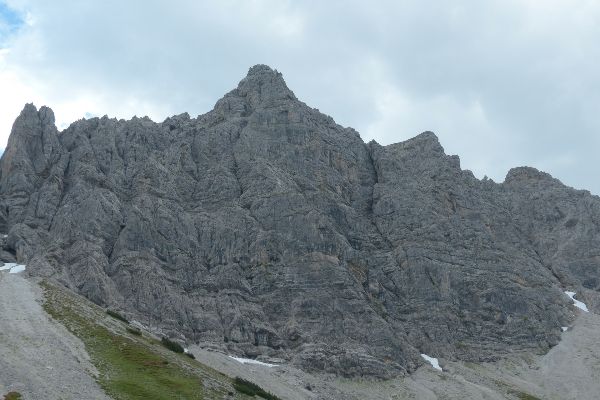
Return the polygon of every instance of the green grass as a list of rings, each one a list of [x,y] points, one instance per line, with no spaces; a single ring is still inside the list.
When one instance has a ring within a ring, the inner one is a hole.
[[[4,395],[4,400],[19,400],[23,399],[22,395],[20,393],[13,391],[12,391]]]
[[[45,291],[45,302],[44,307],[47,312],[83,341],[93,363],[100,373],[98,382],[108,395],[117,400],[144,399],[201,399],[222,398],[227,386],[231,387],[231,380],[212,371],[222,385],[221,390],[204,388],[200,378],[189,371],[193,368],[189,363],[197,363],[189,358],[174,354],[170,356],[161,354],[153,349],[151,340],[140,337],[134,340],[126,335],[118,334],[95,322],[97,316],[91,316],[81,312],[80,306],[70,297],[65,295],[48,284],[43,284]]]
[[[515,392],[515,395],[521,400],[541,400],[541,399],[537,397],[524,392]]]
[[[499,380],[495,380],[494,383],[500,387],[506,389],[508,393],[515,396],[520,400],[541,400],[541,399],[535,396],[517,389],[513,388],[508,384],[505,382]]]

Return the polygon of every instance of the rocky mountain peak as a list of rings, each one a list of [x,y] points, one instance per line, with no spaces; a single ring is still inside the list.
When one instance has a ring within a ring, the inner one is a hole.
[[[55,125],[55,116],[53,111],[50,107],[44,106],[42,106],[39,111],[39,113],[40,121],[45,125]]]
[[[7,159],[13,159],[17,153],[28,153],[28,156],[23,161],[27,161],[37,165],[40,169],[40,160],[48,157],[52,147],[52,143],[57,140],[54,112],[49,107],[43,106],[38,110],[33,103],[27,103],[19,114],[14,123],[10,134],[5,152]],[[15,158],[20,161],[21,157],[18,156]],[[40,154],[46,152],[46,154]]]
[[[538,183],[540,182],[548,184],[558,184],[562,185],[561,182],[554,178],[549,174],[532,167],[528,167],[517,167],[510,169],[506,176],[504,183],[507,184],[517,184]]]
[[[20,114],[15,121],[13,131],[27,133],[29,130],[18,129],[20,126],[29,127],[32,125],[38,125],[42,127],[50,127],[55,125],[55,116],[53,110],[46,106],[40,107],[39,111],[33,103],[26,103]]]
[[[26,103],[20,113],[19,117],[22,118],[27,118],[28,116],[32,116],[37,115],[38,110],[36,106],[32,103]]]
[[[272,105],[279,101],[297,100],[293,92],[287,86],[281,73],[272,69],[266,65],[255,65],[249,69],[247,76],[238,84],[237,90],[237,94],[247,99],[253,107],[261,105],[266,106]]]
[[[277,71],[273,69],[269,66],[264,64],[257,64],[249,68],[247,75],[248,77],[255,76],[266,75],[270,75],[277,74]]]
[[[410,147],[416,147],[421,149],[422,151],[438,153],[444,153],[444,149],[440,143],[439,139],[435,133],[430,131],[425,131],[418,135],[413,138],[403,142],[407,148]]]
[[[384,146],[371,142],[369,146],[374,157],[375,167],[379,174],[379,178],[388,182],[400,179],[420,179],[419,176],[423,174],[428,177],[435,170],[441,170],[445,171],[449,170],[460,171],[460,161],[458,156],[454,155],[446,155],[444,150],[437,137],[432,131],[425,131],[418,135],[405,141]],[[404,171],[399,174],[398,171]]]

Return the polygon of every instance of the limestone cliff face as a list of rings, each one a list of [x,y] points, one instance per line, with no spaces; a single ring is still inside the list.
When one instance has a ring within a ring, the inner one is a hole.
[[[31,274],[51,276],[98,303],[125,310],[145,322],[197,342],[210,343],[247,356],[264,355],[286,359],[307,370],[327,371],[350,376],[386,377],[412,370],[421,363],[420,351],[436,357],[485,360],[516,349],[547,349],[558,341],[561,327],[567,325],[573,314],[563,288],[573,289],[596,311],[600,310],[600,198],[568,188],[546,174],[530,168],[513,169],[503,184],[477,180],[470,172],[461,170],[458,156],[447,156],[434,134],[427,132],[405,142],[386,146],[363,142],[356,131],[337,125],[332,119],[298,101],[279,73],[261,65],[252,67],[238,87],[219,100],[211,112],[194,119],[183,113],[158,124],[144,117],[125,121],[105,117],[79,121],[58,133],[51,110],[27,105],[16,121],[0,165],[0,230],[7,234],[0,257],[26,263]]]

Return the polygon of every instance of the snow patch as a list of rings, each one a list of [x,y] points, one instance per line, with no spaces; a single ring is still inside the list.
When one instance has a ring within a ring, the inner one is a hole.
[[[576,293],[574,292],[569,291],[565,291],[565,293],[573,302],[575,307],[576,307],[586,312],[590,312],[589,311],[585,303],[582,302],[575,299],[574,297]]]
[[[13,274],[22,272],[26,269],[25,265],[17,265],[13,267],[12,267],[9,273]]]
[[[442,369],[440,366],[437,358],[431,357],[425,354],[421,354],[421,357],[431,364],[432,367],[440,371],[442,371]]]
[[[564,332],[568,330],[568,327],[561,327],[562,331]]]
[[[275,364],[271,364],[262,362],[257,360],[230,356],[229,357],[243,364],[252,364],[259,365],[267,367],[275,367],[279,365]]]
[[[27,268],[25,267],[27,266],[14,263],[5,263],[4,266],[0,266],[0,271],[8,270],[9,272],[13,274],[22,272]]]

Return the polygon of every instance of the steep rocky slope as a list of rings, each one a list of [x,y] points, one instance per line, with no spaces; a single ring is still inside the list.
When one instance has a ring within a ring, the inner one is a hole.
[[[126,322],[110,317],[104,309],[65,288],[37,278],[25,278],[22,273],[0,272],[0,399],[118,400],[150,399],[157,400],[186,399],[216,399],[241,400],[253,398],[237,391],[231,378],[185,355],[176,353],[164,347],[159,339],[144,329],[133,330],[136,321]]]
[[[598,376],[600,369],[600,348],[596,345],[600,340],[600,315],[581,312],[568,330],[562,333],[560,342],[544,355],[536,355],[526,351],[506,356],[499,361],[484,363],[453,361],[443,361],[443,373],[426,364],[410,375],[382,381],[363,379],[350,379],[318,374],[308,374],[288,365],[271,368],[243,365],[220,353],[192,348],[198,360],[231,376],[241,376],[257,383],[286,400],[329,400],[333,399],[354,400],[405,400],[409,399],[430,400],[463,400],[467,399],[488,400],[597,400],[600,387]]]
[[[3,399],[7,393],[14,391],[22,394],[28,398],[54,398],[73,399],[92,398],[100,400],[111,400],[103,392],[94,379],[98,372],[91,363],[83,343],[62,326],[51,319],[44,311],[40,303],[43,296],[38,286],[17,274],[0,273],[0,395]]]
[[[551,177],[532,168],[513,168],[503,184],[479,180],[461,168],[458,156],[447,156],[434,134],[427,132],[405,142],[386,146],[363,142],[356,131],[339,126],[329,117],[297,100],[279,73],[259,64],[208,113],[193,119],[184,113],[157,124],[145,117],[124,121],[105,117],[79,121],[58,133],[51,109],[27,104],[15,123],[0,165],[0,230],[8,235],[3,241],[2,259],[27,263],[30,274],[53,277],[97,303],[123,309],[149,324],[185,337],[187,341],[216,345],[238,354],[281,358],[309,371],[325,371],[350,376],[388,377],[410,371],[422,363],[419,353],[450,359],[489,360],[507,352],[523,349],[547,350],[558,342],[561,330],[572,318],[570,301],[562,291],[572,289],[596,311],[600,311],[600,198],[567,187]]]

